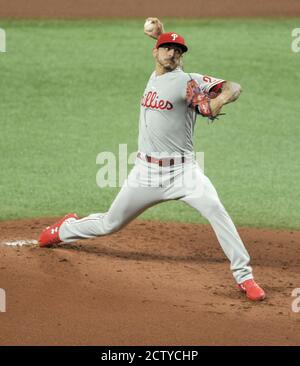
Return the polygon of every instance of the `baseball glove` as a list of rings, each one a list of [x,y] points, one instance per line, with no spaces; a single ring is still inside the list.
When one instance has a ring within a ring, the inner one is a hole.
[[[201,90],[200,86],[196,80],[192,79],[187,83],[186,94],[186,98],[188,106],[192,108],[199,114],[205,117],[208,117],[210,121],[214,121],[221,114],[217,113],[215,114],[211,106],[211,100],[217,97],[217,93],[214,92],[206,93]]]

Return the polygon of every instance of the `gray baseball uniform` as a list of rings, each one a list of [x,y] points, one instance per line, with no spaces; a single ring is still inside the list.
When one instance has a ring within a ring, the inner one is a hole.
[[[252,278],[252,270],[249,264],[250,258],[231,219],[222,204],[214,187],[195,160],[193,149],[193,132],[197,114],[187,106],[186,97],[186,84],[192,78],[197,80],[203,90],[207,91],[222,80],[204,76],[199,74],[188,74],[178,68],[173,71],[157,76],[155,72],[151,75],[141,100],[138,147],[139,153],[134,166],[108,211],[104,213],[93,214],[80,220],[69,219],[60,227],[59,234],[62,241],[69,242],[84,238],[90,238],[108,234],[117,231],[148,208],[160,202],[168,200],[181,200],[197,210],[210,222],[223,250],[230,261],[234,278],[239,283]]]

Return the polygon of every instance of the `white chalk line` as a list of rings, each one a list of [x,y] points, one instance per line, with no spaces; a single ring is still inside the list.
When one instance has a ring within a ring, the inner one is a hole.
[[[9,246],[16,247],[29,246],[33,246],[38,244],[38,242],[39,241],[31,239],[33,240],[19,240],[3,242],[0,243],[1,246]]]

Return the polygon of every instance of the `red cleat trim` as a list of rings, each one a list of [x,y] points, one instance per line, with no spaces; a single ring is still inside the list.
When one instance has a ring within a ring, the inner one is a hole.
[[[240,284],[238,284],[239,290],[246,294],[247,298],[253,301],[260,301],[264,300],[266,296],[264,291],[253,279],[249,279]]]
[[[66,215],[61,219],[57,222],[50,226],[44,229],[40,235],[38,242],[40,247],[44,247],[53,245],[58,244],[62,242],[60,238],[59,237],[59,229],[62,224],[67,220],[71,218],[73,218],[77,220],[79,219],[77,215],[75,214],[70,214]]]

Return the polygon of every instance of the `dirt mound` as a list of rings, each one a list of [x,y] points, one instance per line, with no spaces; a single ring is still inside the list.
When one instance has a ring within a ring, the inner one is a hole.
[[[8,247],[2,243],[14,240],[36,239],[41,229],[56,220],[50,219],[0,222],[0,257],[0,287],[6,290],[7,304],[6,312],[0,313],[1,324],[0,345],[230,345],[299,345],[300,333],[300,313],[292,312],[292,290],[300,286],[299,266],[300,262],[300,232],[276,230],[238,229],[251,255],[256,278],[266,290],[268,297],[263,303],[251,303],[237,290],[230,272],[228,263],[210,227],[206,225],[147,222],[135,221],[121,231],[110,236],[80,242],[70,245],[65,244],[51,249],[41,249],[36,246]]]

